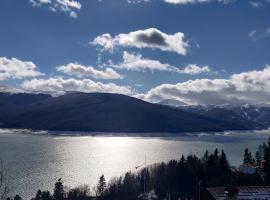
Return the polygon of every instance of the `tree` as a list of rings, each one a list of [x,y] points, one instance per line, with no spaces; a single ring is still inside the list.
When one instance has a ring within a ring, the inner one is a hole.
[[[220,162],[219,160],[220,164],[220,166],[223,172],[225,172],[229,170],[230,168],[229,163],[226,156],[225,152],[222,150],[220,158]]]
[[[244,154],[244,158],[243,163],[246,164],[253,164],[253,160],[251,152],[249,152],[248,148],[246,148]]]
[[[22,200],[22,198],[18,195],[17,194],[14,198],[14,200]]]
[[[53,196],[54,200],[64,200],[65,194],[63,183],[61,179],[57,179],[59,180],[55,183],[54,193]]]
[[[53,200],[53,198],[50,192],[48,191],[43,191],[41,194],[41,200]]]
[[[89,199],[88,196],[90,192],[89,187],[86,185],[85,185],[72,189],[68,192],[68,196],[67,199],[70,200],[79,200],[77,199],[84,200]]]
[[[202,160],[205,164],[206,163],[209,157],[209,152],[210,151],[206,150],[203,156]]]
[[[219,156],[219,152],[217,148],[216,148],[213,155],[214,161],[216,166],[218,164]]]
[[[106,182],[105,177],[106,176],[102,175],[99,180],[98,185],[97,183],[97,188],[96,193],[98,194],[95,194],[99,197],[104,197],[106,192]]]
[[[41,200],[41,194],[42,194],[41,190],[38,190],[36,194],[35,198],[31,199],[34,200]]]
[[[261,165],[261,161],[263,160],[263,152],[262,145],[260,145],[258,150],[256,151],[255,156],[256,161],[256,165],[259,166]]]

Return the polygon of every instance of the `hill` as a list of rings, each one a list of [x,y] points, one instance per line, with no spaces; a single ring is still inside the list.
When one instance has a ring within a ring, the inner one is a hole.
[[[119,94],[103,93],[71,93],[57,97],[41,94],[18,94],[0,93],[0,116],[0,127],[5,128],[27,128],[39,130],[70,131],[109,132],[127,132],[141,133],[164,132],[172,133],[183,132],[194,132],[234,130],[243,130],[254,129],[255,126],[251,123],[239,123],[234,120],[224,120],[217,117],[182,109],[161,105],[149,103],[135,98]]]

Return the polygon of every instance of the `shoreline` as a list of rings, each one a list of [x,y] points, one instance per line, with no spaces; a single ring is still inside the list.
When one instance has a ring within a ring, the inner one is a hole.
[[[140,137],[144,138],[151,137],[186,137],[190,136],[191,137],[212,136],[228,136],[238,132],[241,133],[251,133],[249,132],[261,133],[270,132],[270,128],[261,130],[230,130],[218,132],[193,132],[171,133],[164,132],[154,133],[135,133],[113,132],[93,132],[71,131],[60,131],[38,130],[27,129],[5,128],[0,128],[0,134],[2,133],[21,134],[25,134],[41,136],[61,136],[66,137],[64,136],[77,137],[83,136],[102,137]]]

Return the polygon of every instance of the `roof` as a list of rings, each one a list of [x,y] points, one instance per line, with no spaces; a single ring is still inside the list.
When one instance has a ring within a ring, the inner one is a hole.
[[[244,165],[240,165],[237,169],[238,172],[241,172],[245,174],[255,174],[257,170],[257,168],[251,164],[242,164]]]
[[[249,186],[245,187],[238,187],[239,191],[237,199],[240,200],[263,200],[270,199],[270,186]],[[214,187],[210,188],[207,188],[207,190],[215,200],[226,200],[226,196],[225,191],[226,187]]]

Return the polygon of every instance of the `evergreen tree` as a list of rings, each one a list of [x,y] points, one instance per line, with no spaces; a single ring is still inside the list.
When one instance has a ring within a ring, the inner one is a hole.
[[[263,149],[262,145],[260,145],[258,150],[256,151],[255,156],[256,165],[259,166],[260,166],[263,159]]]
[[[221,152],[220,161],[219,159],[220,166],[223,172],[224,171],[229,171],[229,163],[226,156],[225,152],[222,150]]]
[[[22,198],[18,195],[17,194],[14,198],[14,200],[22,200]]]
[[[35,200],[41,200],[42,199],[41,196],[42,193],[41,190],[38,190],[34,199]]]
[[[202,160],[205,164],[206,163],[209,157],[209,152],[210,151],[206,150],[203,156]]]
[[[248,148],[246,148],[244,154],[244,158],[243,163],[246,164],[253,164],[253,160],[251,152],[249,152]]]
[[[106,192],[106,182],[105,177],[106,176],[102,175],[99,180],[97,187],[97,191],[96,192],[98,197],[102,197],[105,196]]]
[[[89,187],[85,185],[83,186],[82,186],[69,190],[68,195],[67,200],[84,200],[89,199],[88,197],[89,191]]]
[[[50,192],[48,191],[43,191],[41,194],[41,200],[53,200],[53,198]]]
[[[183,165],[184,165],[185,161],[185,156],[183,154],[181,157],[180,164]]]
[[[219,152],[218,149],[215,149],[213,156],[214,161],[215,165],[218,165],[219,156]]]
[[[54,193],[53,196],[54,200],[64,200],[65,194],[63,183],[61,179],[57,179],[59,180],[55,183]]]

